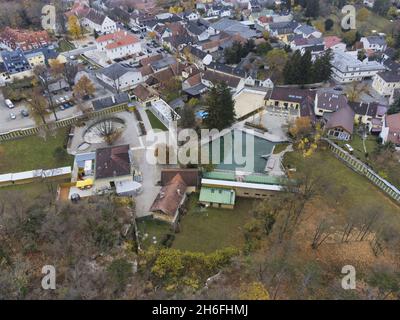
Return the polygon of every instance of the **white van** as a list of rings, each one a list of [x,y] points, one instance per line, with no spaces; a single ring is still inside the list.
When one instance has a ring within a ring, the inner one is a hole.
[[[12,100],[6,99],[5,102],[6,106],[11,109],[14,108],[14,104],[10,101]]]

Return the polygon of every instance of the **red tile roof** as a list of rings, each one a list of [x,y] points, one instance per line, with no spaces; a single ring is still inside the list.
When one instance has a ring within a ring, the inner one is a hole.
[[[122,30],[109,34],[103,35],[97,38],[96,41],[98,43],[107,42],[111,42],[106,45],[106,49],[111,49],[129,45],[140,42],[140,40],[134,35]]]

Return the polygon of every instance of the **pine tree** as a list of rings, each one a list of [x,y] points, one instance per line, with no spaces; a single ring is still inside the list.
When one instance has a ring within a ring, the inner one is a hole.
[[[207,114],[204,120],[205,125],[210,129],[217,128],[215,129],[221,130],[230,126],[234,122],[236,114],[234,108],[234,102],[230,90],[225,83],[217,83],[211,90],[207,99]]]
[[[298,82],[300,84],[306,84],[311,82],[312,71],[312,67],[311,52],[307,49],[304,54],[301,56],[299,65],[298,66],[298,77],[299,75]]]
[[[181,128],[194,128],[196,124],[194,109],[189,105],[185,105],[182,110],[180,115],[181,115],[180,123],[179,123]]]

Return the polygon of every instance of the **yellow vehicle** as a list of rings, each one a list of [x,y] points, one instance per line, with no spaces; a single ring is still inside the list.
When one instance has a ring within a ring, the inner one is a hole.
[[[82,189],[90,189],[93,185],[93,179],[87,179],[85,180],[77,181],[76,186],[77,188]]]

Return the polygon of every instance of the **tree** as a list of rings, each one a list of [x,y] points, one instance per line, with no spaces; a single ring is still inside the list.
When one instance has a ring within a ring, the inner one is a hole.
[[[207,113],[204,119],[204,122],[209,129],[215,128],[221,130],[232,125],[235,119],[234,100],[232,99],[232,95],[229,88],[227,87],[226,83],[218,83],[211,89],[207,99]]]
[[[71,90],[73,89],[74,81],[75,81],[75,77],[78,72],[78,67],[77,65],[73,63],[68,62],[63,65],[63,67],[62,74],[65,80],[68,84]]]
[[[81,27],[78,20],[77,16],[73,15],[70,15],[68,19],[68,28],[70,33],[73,38],[78,39],[82,36],[82,32]]]
[[[326,50],[322,56],[317,57],[313,64],[312,69],[312,74],[311,78],[313,83],[325,82],[329,80],[330,80],[332,73],[332,63],[331,65],[332,57],[332,52],[329,48],[328,50]]]
[[[324,25],[325,31],[330,31],[334,25],[334,23],[332,19],[329,18],[325,20]]]
[[[278,82],[282,81],[283,76],[282,72],[285,65],[288,59],[288,55],[286,51],[282,49],[272,49],[267,53],[266,57],[266,61],[271,73],[271,78],[276,79],[277,79],[277,83]]]
[[[343,40],[346,44],[346,45],[350,46],[354,44],[357,40],[357,31],[355,30],[350,30],[346,32],[345,32],[343,36]]]
[[[112,261],[107,270],[108,274],[110,277],[115,286],[118,291],[121,290],[125,289],[125,288],[133,274],[132,269],[133,268],[132,264],[127,261],[126,259],[122,258]]]
[[[399,113],[400,111],[400,98],[398,98],[389,108],[387,112],[388,115],[392,114]]]
[[[271,44],[268,42],[267,42],[259,44],[256,48],[256,54],[262,56],[267,54],[272,48]]]
[[[58,121],[58,118],[56,112],[56,106],[53,101],[53,94],[50,90],[49,88],[50,84],[50,79],[49,72],[46,66],[41,65],[34,67],[33,72],[36,77],[47,97],[49,104],[49,106],[52,111],[56,121]]]
[[[319,4],[319,0],[306,0],[305,7],[305,15],[306,17],[310,17],[317,18],[319,15],[319,9],[320,11]]]
[[[388,9],[387,14],[387,16],[391,19],[392,19],[396,18],[398,14],[397,11],[396,7],[392,6]]]
[[[346,94],[348,101],[353,102],[359,101],[361,94],[366,93],[368,93],[368,86],[365,84],[359,84],[358,82],[354,81],[347,87]]]
[[[181,112],[180,126],[182,128],[194,128],[196,124],[196,120],[194,111],[193,107],[188,104],[184,106]]]
[[[94,85],[92,81],[85,75],[78,80],[78,81],[73,88],[73,92],[75,97],[79,99],[84,99],[90,96],[94,95],[94,94],[96,90]]]
[[[243,300],[268,300],[270,299],[269,294],[267,290],[264,285],[260,282],[252,282],[251,284],[247,284],[243,286],[240,294],[240,299]]]
[[[290,135],[297,140],[304,139],[302,138],[309,137],[311,134],[313,129],[312,128],[311,121],[309,117],[297,117],[294,123],[290,125],[289,130]]]
[[[365,21],[369,18],[371,14],[369,10],[367,8],[363,7],[364,8],[360,8],[357,12],[357,20],[361,21]]]
[[[38,88],[34,88],[32,93],[30,95],[28,101],[29,106],[33,114],[40,118],[42,120],[43,124],[46,124],[47,107],[48,105],[46,100],[43,96],[41,90]]]
[[[374,3],[372,10],[376,13],[382,16],[385,16],[387,13],[391,5],[391,4],[390,0],[375,0]]]

